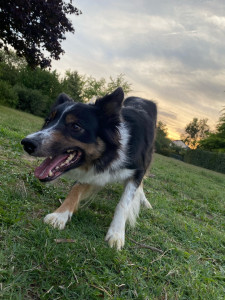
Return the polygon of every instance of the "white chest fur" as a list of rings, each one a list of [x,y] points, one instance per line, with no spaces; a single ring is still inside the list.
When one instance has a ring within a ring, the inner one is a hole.
[[[129,132],[125,124],[126,123],[121,123],[118,129],[120,133],[120,147],[118,150],[118,156],[116,160],[112,162],[110,166],[104,172],[98,173],[96,172],[94,167],[86,171],[79,168],[69,171],[68,175],[81,183],[86,183],[95,185],[99,186],[103,186],[109,183],[118,182],[122,182],[132,177],[134,170],[123,168],[124,163],[125,163],[127,158],[126,154],[128,141],[130,136],[129,137]]]
[[[125,181],[126,180],[132,176],[134,172],[134,170],[125,169],[121,169],[114,171],[108,169],[103,172],[99,173],[95,173],[94,168],[92,168],[88,171],[87,172],[78,168],[79,169],[72,170],[68,172],[69,177],[74,179],[80,182],[81,183],[86,183],[95,185],[99,186],[103,186],[109,183]]]

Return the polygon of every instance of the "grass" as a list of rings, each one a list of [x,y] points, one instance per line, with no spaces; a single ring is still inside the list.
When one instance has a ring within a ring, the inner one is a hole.
[[[104,236],[111,221],[114,209],[122,192],[120,184],[109,186],[99,193],[92,202],[87,202],[74,216],[63,232],[42,223],[44,216],[60,205],[59,200],[64,198],[73,183],[63,179],[54,184],[44,185],[34,178],[33,169],[37,162],[24,155],[20,142],[25,135],[40,128],[42,119],[4,107],[0,107],[0,220],[1,224],[0,239],[0,298],[5,299],[152,299],[156,300],[169,299],[224,299],[225,291],[225,271],[224,267],[225,255],[224,221],[225,175],[200,168],[155,154],[151,172],[155,176],[147,176],[145,180],[145,192],[154,210],[142,210],[135,229],[127,228],[125,248],[119,252],[108,247],[104,240]],[[137,245],[132,241],[162,249],[162,254]],[[72,239],[72,243],[57,243],[56,239]]]

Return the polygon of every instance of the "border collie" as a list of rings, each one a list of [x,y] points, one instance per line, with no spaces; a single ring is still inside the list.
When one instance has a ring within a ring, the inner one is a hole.
[[[76,181],[66,199],[58,209],[44,218],[44,222],[50,224],[56,228],[63,229],[74,213],[78,208],[79,202],[92,194],[94,189],[113,182],[124,182],[124,190],[116,209],[105,239],[111,247],[116,247],[119,251],[125,244],[125,225],[127,220],[134,226],[141,204],[149,209],[151,206],[144,194],[142,181],[152,159],[154,144],[157,110],[154,102],[135,97],[130,97],[125,100],[122,88],[117,88],[114,92],[96,100],[95,104],[87,104],[75,102],[65,94],[60,94],[41,130],[26,137],[21,142],[26,152],[32,156],[45,158],[41,165],[35,169],[34,174],[41,182],[49,182],[66,173]]]

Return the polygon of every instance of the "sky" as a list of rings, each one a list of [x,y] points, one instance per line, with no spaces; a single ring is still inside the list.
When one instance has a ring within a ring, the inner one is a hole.
[[[125,80],[132,84],[132,92],[127,96],[136,96],[155,101],[158,107],[158,119],[167,125],[169,138],[179,139],[186,125],[195,117],[200,119],[207,118],[211,129],[214,129],[225,103],[225,0],[113,0],[109,1],[103,0],[74,0],[73,4],[83,12],[81,16],[69,16],[75,28],[75,34],[68,33],[62,44],[65,53],[60,60],[52,62],[52,67],[62,74],[67,70],[76,71],[82,75],[90,75],[98,79],[103,77],[107,79],[111,76],[115,78],[120,74],[125,74]]]

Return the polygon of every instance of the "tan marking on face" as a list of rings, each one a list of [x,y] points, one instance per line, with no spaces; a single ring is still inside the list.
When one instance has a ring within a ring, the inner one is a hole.
[[[47,119],[47,121],[45,121],[44,126],[47,126],[49,122],[50,122],[54,119],[57,112],[58,111],[53,111],[53,113],[52,111],[50,115]]]
[[[73,123],[77,123],[78,121],[77,117],[72,114],[68,114],[66,117],[66,123],[68,124]]]
[[[77,147],[84,151],[85,155],[85,161],[82,166],[86,168],[84,169],[89,169],[94,161],[100,158],[105,149],[105,143],[98,137],[96,141],[96,143],[89,143],[91,144],[81,142],[78,140],[71,138],[73,137],[66,138],[59,132],[55,132],[52,136],[51,142],[55,142],[60,143],[62,144],[64,149],[72,149]]]
[[[50,116],[50,119],[54,119],[57,111],[56,110],[52,112]]]

